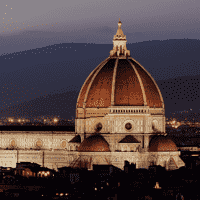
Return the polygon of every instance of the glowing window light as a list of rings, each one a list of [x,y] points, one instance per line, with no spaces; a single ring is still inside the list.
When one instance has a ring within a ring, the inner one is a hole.
[[[59,120],[55,118],[54,121],[55,122],[57,122]]]

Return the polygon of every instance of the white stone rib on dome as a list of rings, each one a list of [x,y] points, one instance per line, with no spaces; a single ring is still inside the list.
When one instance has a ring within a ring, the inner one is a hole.
[[[133,64],[129,61],[129,62],[133,68],[136,74],[140,84],[143,96],[144,104],[144,106],[147,106],[147,101],[146,98],[147,100],[146,95],[144,89],[144,87],[141,79],[138,73],[138,72]]]
[[[108,58],[104,60],[105,61],[101,63],[98,67],[98,69],[93,76],[91,82],[90,82],[85,95],[84,101],[84,105],[85,106],[89,91],[94,80],[99,72],[105,65],[105,62],[106,64],[108,60],[109,62],[109,58]],[[83,107],[83,109],[84,108],[86,107]]]
[[[112,86],[111,101],[111,106],[114,106],[114,101],[115,95],[114,97],[115,89],[116,75],[118,63],[119,59],[117,57],[114,69],[113,77]]]
[[[85,85],[89,79],[93,74],[95,70],[97,70],[98,67],[100,67],[100,69],[106,64],[109,59],[109,57],[107,58],[98,65],[90,74],[87,78],[82,86],[78,96],[77,102],[77,106],[75,107],[78,107],[78,103],[83,89]],[[89,87],[88,86],[87,91],[85,95],[83,104],[83,108],[85,108],[85,101],[87,98],[88,92],[90,87]],[[92,80],[94,80],[94,78],[98,73],[95,73],[95,75],[93,78]],[[93,81],[91,81],[90,80],[90,85],[91,87],[91,85]],[[99,72],[99,70],[97,71]]]
[[[164,108],[164,101],[160,90],[156,82],[149,72],[138,62],[133,58],[131,56],[131,59],[139,65],[149,76],[153,82],[157,89],[160,97],[161,99],[162,104],[162,108]]]

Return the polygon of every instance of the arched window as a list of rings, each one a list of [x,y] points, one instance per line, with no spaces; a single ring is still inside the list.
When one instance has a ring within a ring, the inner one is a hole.
[[[154,131],[158,131],[158,121],[157,120],[153,120],[152,125],[153,132]]]

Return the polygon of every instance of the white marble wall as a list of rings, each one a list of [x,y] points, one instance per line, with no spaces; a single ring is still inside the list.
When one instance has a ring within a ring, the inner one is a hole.
[[[77,133],[83,133],[85,129],[86,134],[87,133],[93,133],[97,124],[100,123],[102,124],[102,128],[100,132],[103,133],[132,133],[149,133],[153,132],[152,126],[156,121],[156,127],[159,131],[164,132],[165,132],[165,124],[164,126],[165,121],[163,116],[152,116],[147,114],[143,115],[120,114],[115,114],[117,115],[111,114],[109,114],[104,117],[100,117],[83,119],[77,119]],[[132,129],[128,131],[125,127],[126,122],[127,123],[131,123],[132,125]],[[85,126],[84,123],[84,119],[85,121]]]
[[[12,132],[6,131],[8,132],[2,132],[0,135],[0,148],[4,149],[9,148],[10,148],[11,144],[15,143],[15,147],[19,149],[32,149],[36,148],[36,145],[39,140],[40,142],[42,150],[43,149],[64,149],[69,150],[69,146],[68,142],[75,136],[75,133],[71,132],[72,133],[54,132],[52,135],[52,132],[35,132],[37,131],[31,132]],[[73,144],[69,144],[72,145],[73,147]]]
[[[59,150],[52,151],[44,150],[18,150],[0,150],[0,166],[8,167],[12,167],[14,168],[16,167],[16,163],[25,162],[29,162],[36,163],[42,166],[47,167],[51,169],[56,169],[60,167],[69,166],[71,162],[73,162],[76,157],[78,152],[71,152]]]
[[[126,160],[132,163],[136,163],[136,168],[147,168],[153,160],[157,165],[165,166],[166,161],[169,162],[170,157],[173,157],[178,167],[185,166],[184,162],[179,157],[180,152],[150,152],[152,153],[146,152],[142,153],[138,152],[71,152],[59,150],[51,151],[46,150],[42,151],[41,150],[37,151],[33,150],[0,150],[0,165],[6,167],[16,167],[16,163],[23,162],[30,162],[37,163],[42,166],[46,167],[57,170],[57,168],[61,167],[68,166],[73,162],[81,155],[81,159],[88,159],[92,157],[92,163],[94,164],[101,163],[106,164],[108,160],[108,162],[119,168],[124,169],[124,161]]]

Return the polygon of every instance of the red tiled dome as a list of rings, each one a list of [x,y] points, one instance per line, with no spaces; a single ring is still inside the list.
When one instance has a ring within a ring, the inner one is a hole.
[[[176,144],[169,138],[168,138],[164,136],[158,136],[154,138],[150,141],[149,147],[149,151],[152,152],[156,152],[171,151],[178,151]]]
[[[87,108],[95,108],[97,107],[102,108],[106,108],[110,106],[128,106],[144,106],[145,104],[150,107],[162,108],[162,103],[163,101],[161,93],[156,83],[150,74],[136,61],[131,57],[120,59],[110,57],[103,61],[100,65],[96,67],[93,71],[88,77],[82,87],[78,97],[77,104],[77,108],[83,108],[83,103],[85,102]],[[114,100],[113,105],[111,99],[112,94],[114,96]]]
[[[85,139],[84,140],[81,144],[78,149],[78,152],[100,152],[98,151],[103,152],[110,152],[109,144],[108,143],[104,138],[104,137],[98,134],[93,134],[95,135],[92,135]]]

